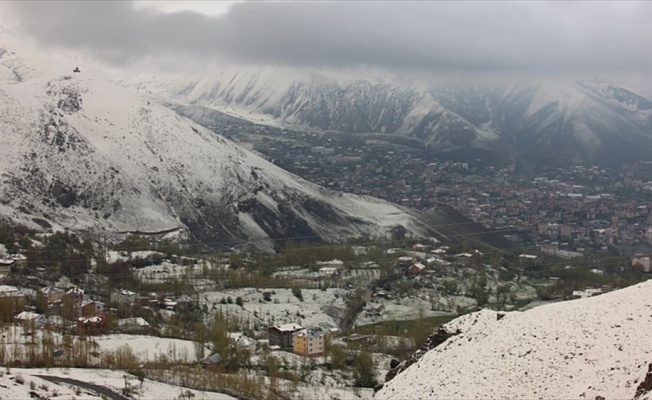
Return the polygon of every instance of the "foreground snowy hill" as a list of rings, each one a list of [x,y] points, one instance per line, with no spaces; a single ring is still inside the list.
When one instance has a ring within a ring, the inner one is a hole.
[[[421,223],[416,213],[376,199],[328,191],[281,169],[233,143],[130,90],[113,84],[103,72],[85,64],[80,73],[72,72],[79,60],[53,56],[43,63],[44,55],[7,39],[8,35],[0,30],[0,79],[0,147],[4,154],[0,161],[0,217],[29,225],[64,227],[79,230],[91,230],[157,232],[185,228],[202,242],[263,241],[269,238],[318,236],[331,241],[354,235],[385,235],[400,226],[415,234],[427,234],[429,229]]]
[[[652,349],[649,333],[652,329],[652,280],[631,287],[596,297],[547,305],[524,312],[512,312],[499,319],[496,312],[485,310],[460,317],[445,326],[447,332],[458,333],[424,355],[417,362],[388,382],[374,397],[381,399],[434,398],[457,399],[488,398],[495,399],[571,398],[578,399],[594,399],[601,396],[607,399],[632,399],[645,376],[652,359]]]

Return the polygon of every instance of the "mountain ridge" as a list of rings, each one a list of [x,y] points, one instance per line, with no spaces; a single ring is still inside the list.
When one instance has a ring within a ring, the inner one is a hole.
[[[652,98],[607,81],[597,80],[569,81],[526,81],[492,84],[418,84],[394,83],[363,78],[343,80],[327,74],[298,74],[294,78],[284,71],[276,72],[260,70],[227,71],[210,77],[175,76],[163,87],[156,79],[134,78],[123,81],[126,85],[150,89],[164,97],[185,105],[208,107],[254,122],[296,129],[345,132],[353,134],[377,132],[418,138],[435,153],[462,148],[484,149],[510,154],[519,163],[526,165],[531,160],[555,165],[588,163],[611,164],[632,158],[645,160],[651,157],[640,148],[652,144]]]

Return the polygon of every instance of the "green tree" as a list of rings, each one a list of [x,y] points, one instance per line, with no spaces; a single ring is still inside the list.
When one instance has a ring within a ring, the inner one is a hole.
[[[376,365],[370,353],[362,351],[355,358],[353,366],[353,375],[356,386],[370,388],[377,385],[376,372]]]
[[[340,370],[346,367],[346,362],[347,354],[343,346],[338,344],[331,344],[327,350],[330,357],[331,367],[336,370]]]

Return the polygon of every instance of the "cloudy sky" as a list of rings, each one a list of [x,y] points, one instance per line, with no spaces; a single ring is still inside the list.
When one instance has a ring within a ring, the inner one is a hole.
[[[25,1],[4,3],[4,18],[18,24],[45,46],[58,46],[89,51],[113,63],[128,63],[146,60],[174,60],[181,69],[184,63],[201,63],[217,60],[246,65],[331,68],[335,69],[372,68],[402,73],[446,73],[559,75],[618,75],[647,76],[652,66],[652,2],[600,1],[596,2],[482,1],[258,1],[235,2],[190,1],[186,2],[74,1]]]

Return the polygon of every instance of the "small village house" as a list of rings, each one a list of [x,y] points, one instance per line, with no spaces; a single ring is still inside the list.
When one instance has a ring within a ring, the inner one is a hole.
[[[72,287],[68,289],[65,293],[65,296],[73,303],[77,304],[81,304],[84,298],[84,290],[76,286],[72,286]]]
[[[200,361],[200,365],[204,368],[210,368],[218,364],[222,361],[222,356],[218,353],[212,353],[211,355],[207,357]]]
[[[277,346],[283,349],[291,349],[293,346],[293,333],[304,329],[301,325],[293,323],[288,324],[271,326],[268,328],[269,340],[269,346]]]
[[[77,329],[79,333],[90,334],[101,334],[106,332],[108,328],[108,314],[98,314],[93,316],[87,317],[82,316],[82,317],[77,318]]]
[[[337,269],[339,269],[343,268],[344,264],[344,262],[340,260],[336,259],[332,259],[334,260],[324,261],[317,261],[316,264],[319,267],[333,267]]]
[[[408,268],[407,273],[411,275],[419,275],[425,272],[426,270],[426,266],[420,263],[414,263]]]
[[[14,317],[14,321],[18,324],[25,326],[29,326],[35,328],[40,328],[48,324],[47,318],[44,315],[29,311],[23,311]]]
[[[94,316],[98,314],[104,313],[106,307],[103,302],[95,301],[84,301],[81,305],[81,313],[82,317],[89,317]]]
[[[529,267],[536,266],[539,262],[539,258],[537,255],[525,254],[520,254],[519,257],[519,265],[522,267]]]
[[[250,353],[250,355],[254,355],[257,351],[258,341],[254,339],[244,335],[238,332],[236,333],[229,333],[228,335],[230,344],[235,346],[238,351],[246,351]]]
[[[128,305],[134,303],[136,300],[136,293],[125,289],[117,289],[111,293],[111,300],[116,303],[121,304],[126,304]]]
[[[632,259],[632,267],[638,268],[644,272],[646,272],[646,273],[651,271],[651,266],[650,257],[646,256],[644,257],[636,257]]]
[[[54,286],[46,286],[39,290],[46,298],[48,303],[61,302],[65,294],[65,291]]]
[[[320,267],[318,271],[320,276],[327,277],[332,277],[338,274],[339,269],[336,267],[327,266],[325,267]]]

